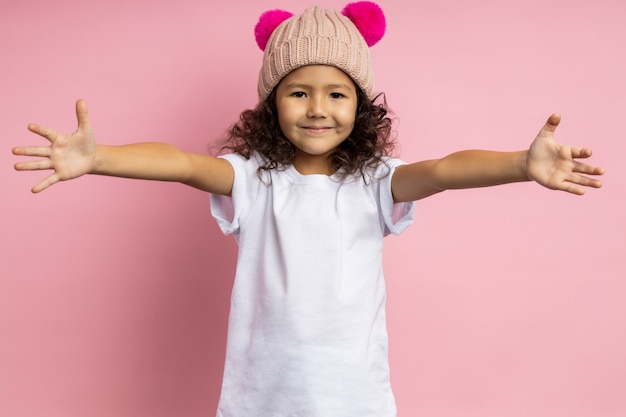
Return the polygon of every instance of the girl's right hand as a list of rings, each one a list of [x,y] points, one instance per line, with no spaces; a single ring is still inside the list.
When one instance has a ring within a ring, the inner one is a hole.
[[[14,147],[12,154],[45,158],[35,161],[15,163],[15,169],[19,171],[45,170],[52,169],[54,172],[32,188],[33,193],[41,192],[55,183],[79,177],[92,171],[96,162],[96,146],[93,132],[88,117],[87,104],[81,99],[76,102],[76,112],[78,123],[78,128],[73,134],[63,135],[51,129],[35,124],[30,124],[27,129],[45,138],[50,142],[49,146]]]

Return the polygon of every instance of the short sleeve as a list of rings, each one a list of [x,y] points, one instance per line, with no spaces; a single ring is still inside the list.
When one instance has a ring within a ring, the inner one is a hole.
[[[415,203],[414,201],[408,202],[394,203],[391,186],[393,174],[398,166],[406,164],[402,161],[394,158],[385,159],[385,164],[381,164],[376,171],[384,170],[388,172],[377,172],[377,177],[384,175],[380,180],[379,189],[379,197],[380,211],[384,228],[384,235],[386,236],[390,234],[397,235],[401,233],[413,223]]]
[[[234,234],[236,238],[239,233],[241,219],[248,210],[252,203],[253,197],[255,195],[254,190],[258,185],[259,181],[256,173],[258,165],[255,159],[246,159],[245,157],[235,154],[227,154],[219,157],[227,160],[232,165],[234,172],[234,181],[231,196],[227,196],[215,194],[210,194],[210,205],[211,213],[220,228],[225,235]]]

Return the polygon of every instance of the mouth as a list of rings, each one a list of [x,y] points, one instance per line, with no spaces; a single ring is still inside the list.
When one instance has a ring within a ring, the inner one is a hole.
[[[318,135],[323,134],[327,132],[331,129],[331,127],[319,126],[303,126],[302,129],[303,130],[310,134],[314,135]]]

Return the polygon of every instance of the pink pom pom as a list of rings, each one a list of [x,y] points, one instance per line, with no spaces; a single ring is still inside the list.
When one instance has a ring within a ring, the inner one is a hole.
[[[264,50],[271,35],[276,28],[283,22],[293,15],[293,14],[287,11],[277,9],[264,12],[260,17],[254,31],[257,44],[261,50]]]
[[[381,8],[375,3],[367,1],[349,3],[342,11],[342,14],[349,18],[355,25],[365,40],[368,46],[373,46],[384,36],[386,25],[385,17]]]

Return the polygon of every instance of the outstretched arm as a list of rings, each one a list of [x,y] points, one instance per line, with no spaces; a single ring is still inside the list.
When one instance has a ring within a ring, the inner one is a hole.
[[[423,161],[398,167],[392,180],[392,192],[396,201],[411,201],[421,199],[445,190],[484,187],[533,180],[547,188],[564,191],[580,195],[584,194],[584,187],[600,188],[601,184],[599,180],[588,177],[588,175],[602,175],[604,169],[583,163],[577,160],[591,156],[591,150],[563,145],[554,140],[554,133],[560,121],[560,115],[552,114],[527,151],[503,152],[472,150],[457,152],[440,159]]]
[[[49,146],[17,147],[13,149],[13,154],[43,158],[39,160],[15,163],[15,169],[21,171],[42,170],[54,171],[31,189],[37,193],[58,182],[77,178],[85,174],[96,174],[130,178],[180,182],[205,191],[226,195],[230,194],[234,176],[231,165],[227,161],[206,155],[184,152],[173,146],[161,143],[142,143],[119,146],[105,146],[96,144],[88,116],[87,107],[83,99],[76,102],[76,113],[78,121],[78,128],[73,134],[63,135],[51,129],[34,124],[28,126],[29,130],[45,138],[50,142]]]

